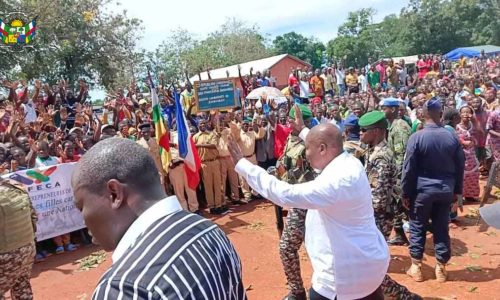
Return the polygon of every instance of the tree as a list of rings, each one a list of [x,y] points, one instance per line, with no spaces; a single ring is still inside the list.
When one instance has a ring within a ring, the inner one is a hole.
[[[206,39],[200,41],[195,39],[190,33],[183,29],[179,29],[173,32],[159,47],[155,52],[148,54],[148,63],[155,66],[156,72],[164,72],[166,77],[172,81],[178,81],[184,79],[184,70],[187,70],[189,74],[194,74],[211,69],[223,67],[249,61],[263,58],[269,56],[270,52],[266,49],[263,36],[259,34],[257,26],[249,27],[244,23],[235,19],[229,19],[222,25],[220,29],[208,35]],[[235,76],[238,74],[231,74]]]
[[[347,21],[338,28],[338,35],[335,39],[328,42],[327,51],[328,57],[332,60],[343,60],[348,66],[360,65],[367,62],[368,57],[378,57],[382,50],[377,48],[377,45],[375,44],[376,36],[380,34],[380,28],[376,27],[371,24],[371,20],[375,12],[372,8],[368,8],[349,13]]]
[[[15,64],[20,66],[29,79],[40,77],[52,83],[61,78],[67,78],[71,84],[76,83],[77,79],[82,77],[108,88],[113,88],[121,86],[132,78],[134,65],[136,57],[135,48],[136,42],[141,31],[140,20],[127,17],[126,12],[116,13],[108,13],[103,8],[112,0],[59,0],[43,1],[19,0],[12,5],[30,16],[38,16],[37,22],[36,51],[25,52],[13,54],[9,57]]]
[[[311,64],[315,68],[320,68],[322,64],[323,53],[326,49],[323,43],[313,37],[309,38],[305,37],[302,35],[292,31],[281,36],[277,36],[273,41],[274,51],[277,54],[290,54],[295,56]]]

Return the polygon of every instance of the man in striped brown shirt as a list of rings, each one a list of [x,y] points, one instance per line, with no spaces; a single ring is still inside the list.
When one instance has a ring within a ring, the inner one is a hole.
[[[75,197],[75,204],[81,210],[94,242],[99,244],[106,250],[113,250],[113,264],[101,279],[93,295],[94,299],[246,299],[242,278],[241,262],[233,246],[220,228],[212,222],[197,215],[183,210],[175,196],[167,197],[160,182],[154,161],[145,149],[133,142],[126,139],[111,138],[98,143],[82,157],[73,175],[72,181]]]

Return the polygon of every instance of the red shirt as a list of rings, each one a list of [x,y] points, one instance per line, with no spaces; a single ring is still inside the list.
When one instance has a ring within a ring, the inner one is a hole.
[[[294,76],[290,76],[288,81],[288,85],[292,87],[296,87],[294,86],[298,85],[298,81],[296,77]]]
[[[429,70],[429,69],[426,62],[422,60],[420,60],[417,62],[418,74],[419,79],[420,79],[424,78],[427,73]]]
[[[278,159],[283,155],[284,149],[286,145],[287,139],[292,130],[290,127],[279,124],[277,124],[276,127],[275,132],[274,155],[276,159]]]

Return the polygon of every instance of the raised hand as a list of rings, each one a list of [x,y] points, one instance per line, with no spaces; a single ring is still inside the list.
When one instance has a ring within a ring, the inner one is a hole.
[[[293,128],[298,132],[300,132],[305,127],[301,112],[299,107],[296,103],[293,108],[291,108],[295,110],[295,118],[294,120],[290,120],[290,122]]]
[[[228,149],[230,153],[232,159],[235,165],[236,164],[243,158],[243,155],[240,148],[233,137],[232,136],[228,136]]]
[[[60,110],[60,117],[62,121],[66,121],[68,117],[68,113],[67,108],[63,107]]]
[[[42,82],[40,80],[36,79],[34,85],[35,83],[35,87],[37,90],[41,89],[42,85]]]

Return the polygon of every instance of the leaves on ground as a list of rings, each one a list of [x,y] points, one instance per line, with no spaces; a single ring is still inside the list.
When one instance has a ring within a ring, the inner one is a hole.
[[[77,272],[87,271],[93,268],[97,267],[106,260],[106,252],[103,250],[99,250],[101,251],[94,252],[87,256],[83,258],[76,261],[74,262],[79,264],[79,266],[77,270]]]
[[[469,212],[465,215],[466,218],[470,218],[475,219],[479,218],[479,209],[475,208],[468,208]]]
[[[482,270],[481,266],[475,265],[468,265],[470,266],[466,266],[466,269],[471,272],[481,272]]]
[[[88,294],[84,293],[79,295],[75,298],[78,300],[85,300],[87,299],[87,295]]]
[[[468,292],[472,293],[476,291],[478,288],[479,287],[472,287],[468,289]]]
[[[255,222],[257,223],[253,223],[247,226],[248,229],[253,230],[262,230],[264,227],[264,223],[260,221]]]
[[[245,290],[248,291],[253,289],[253,287],[251,283]]]
[[[483,234],[490,236],[496,236],[497,235],[496,232],[492,231],[490,232],[486,232]]]
[[[472,258],[470,259],[476,259],[480,258],[480,254],[475,253],[471,253],[468,255]]]

